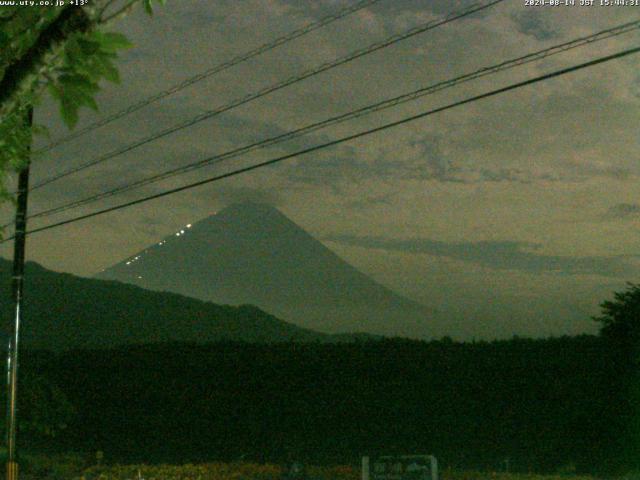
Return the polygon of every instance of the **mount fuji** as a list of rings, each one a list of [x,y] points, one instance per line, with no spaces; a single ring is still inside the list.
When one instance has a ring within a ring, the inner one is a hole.
[[[433,310],[393,292],[350,265],[272,206],[247,202],[232,205],[157,242],[132,256],[100,272],[96,277],[133,284],[149,290],[166,291],[220,304],[242,305],[251,304],[302,327],[330,333],[363,332],[381,335],[437,337],[447,333],[437,321]]]

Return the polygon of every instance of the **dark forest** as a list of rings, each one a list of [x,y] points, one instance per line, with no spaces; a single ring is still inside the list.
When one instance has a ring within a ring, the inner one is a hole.
[[[599,473],[628,469],[637,460],[625,445],[632,444],[631,362],[628,353],[609,339],[591,336],[532,340],[515,338],[509,341],[457,343],[447,339],[429,342],[395,339],[344,344],[257,344],[230,342],[206,345],[178,344],[132,346],[106,350],[77,350],[58,354],[27,350],[22,359],[23,372],[39,372],[24,381],[25,399],[22,410],[24,441],[37,447],[62,451],[104,451],[106,462],[193,462],[219,460],[289,461],[293,458],[318,464],[357,463],[359,455],[374,453],[428,452],[436,455],[444,467],[501,470],[507,463],[513,471],[557,472],[568,471]]]

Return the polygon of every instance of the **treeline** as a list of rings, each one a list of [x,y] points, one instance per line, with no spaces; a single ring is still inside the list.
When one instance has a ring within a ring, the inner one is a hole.
[[[51,388],[36,390],[21,404],[21,418],[46,428],[23,428],[22,442],[60,450],[103,451],[107,462],[193,462],[237,459],[283,462],[294,458],[313,463],[356,462],[360,455],[370,453],[433,453],[449,467],[546,472],[569,471],[608,472],[628,469],[638,455],[629,454],[626,433],[632,415],[626,359],[600,337],[582,336],[540,340],[517,339],[487,343],[423,342],[400,339],[350,344],[278,344],[220,343],[208,345],[174,344],[124,347],[116,349],[51,353],[25,351],[20,367],[25,375],[34,374]],[[62,396],[73,408],[59,407]]]

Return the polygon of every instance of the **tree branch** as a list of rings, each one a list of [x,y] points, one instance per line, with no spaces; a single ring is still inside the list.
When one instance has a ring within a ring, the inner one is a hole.
[[[110,22],[122,16],[127,14],[128,12],[139,0],[130,0],[122,7],[107,17],[103,19],[101,13],[98,23],[102,25]]]
[[[113,3],[117,1],[118,0],[106,0],[105,4],[101,7],[98,10],[96,16],[96,21],[99,23],[101,21],[104,14],[108,8],[110,8]]]
[[[45,64],[47,55],[51,53],[66,40],[74,32],[89,32],[94,25],[84,9],[71,5],[67,5],[57,19],[44,29],[40,34],[36,42],[18,59],[7,67],[0,82],[0,114],[6,114],[12,107],[16,105],[19,94],[29,92],[37,80],[37,73]]]

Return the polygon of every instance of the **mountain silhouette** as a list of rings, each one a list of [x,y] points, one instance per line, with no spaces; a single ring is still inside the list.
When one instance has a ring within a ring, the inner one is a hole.
[[[180,342],[205,343],[224,340],[262,343],[287,342],[345,342],[373,338],[360,335],[329,335],[305,329],[279,319],[251,305],[231,306],[214,304],[172,293],[147,291],[139,287],[118,282],[83,278],[71,274],[53,272],[29,261],[26,266],[24,303],[20,343],[28,347],[55,350],[86,348],[103,348],[129,344],[166,343]],[[11,262],[0,258],[0,312],[7,328],[12,317],[11,287]],[[6,345],[8,331],[4,330],[1,342]]]
[[[276,209],[264,204],[246,202],[229,206],[218,213],[181,230],[98,274],[97,278],[117,280],[157,291],[167,291],[218,303],[237,305],[249,303],[300,326],[331,333],[348,332],[363,332],[385,335],[414,336],[431,331],[435,337],[445,333],[436,325],[433,310],[401,296],[376,282],[343,260]]]

